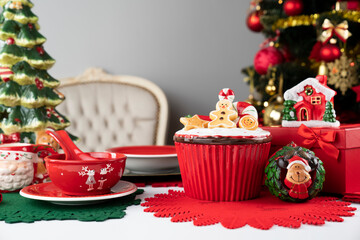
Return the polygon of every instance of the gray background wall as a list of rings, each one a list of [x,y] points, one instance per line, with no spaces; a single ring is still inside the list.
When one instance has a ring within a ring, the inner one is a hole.
[[[215,108],[218,93],[224,86],[235,90],[236,100],[245,100],[248,95],[248,87],[243,81],[242,68],[252,64],[253,58],[264,38],[261,34],[252,33],[247,27],[245,21],[250,0],[87,0],[33,0],[34,4],[33,12],[39,17],[40,31],[47,39],[44,48],[57,62],[49,72],[54,77],[58,79],[80,75],[87,67],[100,67],[112,74],[121,74],[141,76],[156,83],[167,95],[170,107],[170,125],[168,143],[172,144],[171,137],[176,130],[182,127],[179,121],[179,117],[191,114],[202,114],[206,115]]]

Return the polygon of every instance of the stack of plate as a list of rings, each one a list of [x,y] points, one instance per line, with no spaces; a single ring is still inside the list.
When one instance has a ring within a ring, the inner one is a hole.
[[[112,152],[121,153],[127,155],[126,165],[126,169],[123,176],[146,176],[169,175],[180,174],[178,161],[176,151],[174,146],[159,146],[151,145],[149,146],[130,146],[111,148],[105,151]]]

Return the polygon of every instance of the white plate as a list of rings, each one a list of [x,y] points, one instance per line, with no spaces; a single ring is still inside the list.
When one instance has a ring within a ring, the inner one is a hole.
[[[63,194],[60,189],[51,182],[27,186],[20,191],[20,195],[26,198],[38,200],[47,201],[55,204],[64,205],[82,205],[98,203],[110,199],[117,198],[126,196],[134,193],[137,189],[136,185],[132,183],[125,181],[120,180],[113,188],[111,188],[111,193],[99,195],[85,196],[72,196]]]

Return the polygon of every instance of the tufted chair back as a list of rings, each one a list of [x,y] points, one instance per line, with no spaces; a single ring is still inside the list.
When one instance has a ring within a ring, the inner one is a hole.
[[[86,151],[102,151],[111,147],[137,145],[164,145],[168,126],[168,104],[166,96],[158,86],[148,80],[133,76],[116,76],[105,73],[102,69],[96,68],[89,68],[84,74],[74,78],[63,79],[58,89],[66,96],[66,100],[56,108],[60,112],[69,118],[71,125],[67,130],[81,139],[78,145],[81,150]]]

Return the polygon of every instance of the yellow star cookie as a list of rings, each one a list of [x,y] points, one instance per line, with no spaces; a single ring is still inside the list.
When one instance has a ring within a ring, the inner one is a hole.
[[[196,128],[207,128],[209,121],[203,120],[197,115],[195,115],[191,117],[181,117],[180,120],[181,123],[184,124],[184,130],[188,130]]]

